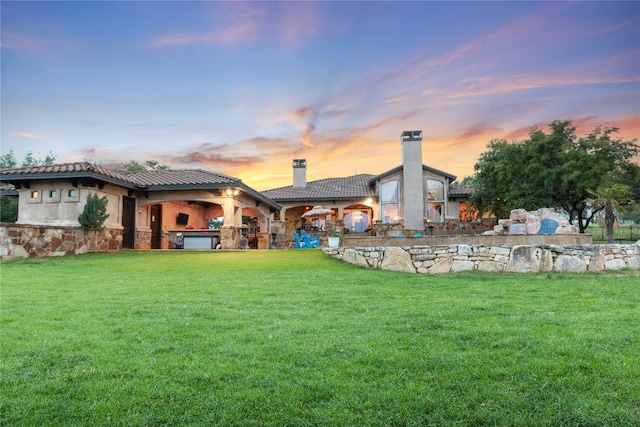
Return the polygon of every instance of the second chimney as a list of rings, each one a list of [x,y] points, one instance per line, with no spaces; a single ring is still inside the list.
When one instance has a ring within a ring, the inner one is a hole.
[[[306,187],[307,183],[306,176],[306,159],[293,159],[293,187]]]
[[[404,228],[407,230],[413,230],[422,231],[424,228],[424,200],[423,175],[422,152],[422,130],[415,130],[413,131],[404,131],[401,136],[402,140],[403,174],[403,186]]]

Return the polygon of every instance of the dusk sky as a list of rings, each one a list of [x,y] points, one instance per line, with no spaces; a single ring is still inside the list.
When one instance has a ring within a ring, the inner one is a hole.
[[[235,176],[259,191],[292,184],[291,160],[306,157],[308,181],[364,173],[379,174],[401,164],[401,131],[423,129],[423,163],[464,179],[492,138],[524,139],[533,125],[544,127],[553,120],[573,120],[581,137],[600,125],[619,128],[623,139],[640,138],[640,2],[166,2],[162,1],[76,2],[1,2],[1,153],[12,150],[20,164],[28,150],[43,158],[51,151],[59,162],[91,160],[112,167],[130,161],[155,159],[176,169],[200,168]]]

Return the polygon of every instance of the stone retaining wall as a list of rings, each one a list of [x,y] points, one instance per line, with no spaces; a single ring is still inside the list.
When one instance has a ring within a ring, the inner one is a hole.
[[[635,244],[614,244],[598,245],[594,244],[572,245],[512,245],[506,244],[498,246],[456,244],[425,246],[427,245],[396,247],[380,246],[358,247],[323,248],[324,253],[356,265],[371,268],[412,273],[433,274],[468,271],[479,271],[496,272],[500,271],[517,272],[543,272],[547,271],[574,272],[617,270],[624,268],[640,269],[640,240]]]
[[[80,227],[64,226],[44,226],[8,223],[1,223],[0,228],[0,259],[6,259],[32,257],[58,256],[79,254],[94,251],[93,235],[84,231]],[[122,230],[112,229],[106,229],[98,233],[98,251],[116,251],[122,249]]]

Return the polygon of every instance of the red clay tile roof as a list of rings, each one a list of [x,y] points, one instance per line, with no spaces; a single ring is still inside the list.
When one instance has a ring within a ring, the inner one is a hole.
[[[341,178],[330,178],[308,182],[306,187],[296,187],[290,186],[273,189],[261,192],[267,197],[278,202],[293,201],[301,201],[305,200],[310,201],[335,200],[364,199],[371,197],[375,197],[375,191],[368,185],[373,176],[369,174],[359,174],[353,176]]]

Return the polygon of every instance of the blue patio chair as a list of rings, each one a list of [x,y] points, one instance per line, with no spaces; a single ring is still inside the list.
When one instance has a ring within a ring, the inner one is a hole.
[[[291,233],[293,234],[294,239],[295,243],[294,248],[308,248],[311,246],[306,245],[304,241],[302,240],[301,239],[295,231]]]
[[[306,232],[305,230],[301,229],[300,232],[301,235],[304,243],[307,247],[320,247],[320,237],[318,236],[309,236]]]

